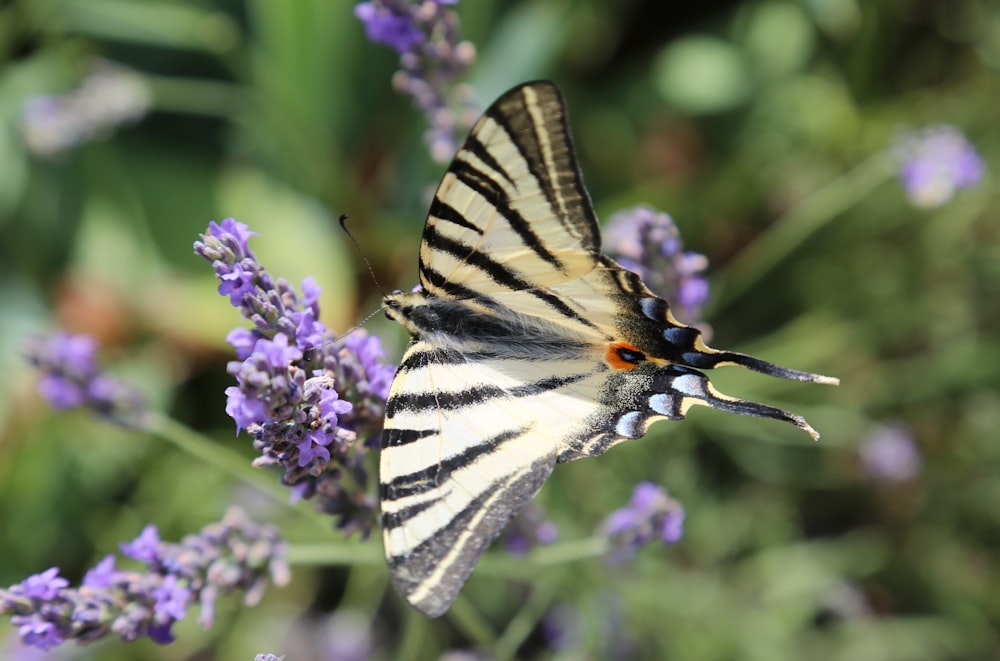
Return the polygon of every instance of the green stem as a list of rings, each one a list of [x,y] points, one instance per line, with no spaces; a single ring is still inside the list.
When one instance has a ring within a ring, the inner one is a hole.
[[[536,574],[539,568],[569,563],[602,556],[608,552],[608,542],[604,537],[596,536],[588,538],[537,547],[526,556],[518,556],[496,553],[486,555],[478,565],[477,572],[496,576],[514,577],[527,579]]]
[[[384,559],[376,544],[357,542],[331,542],[322,543],[290,544],[288,552],[288,560],[291,565],[321,565],[325,566],[338,565],[350,566],[359,565],[380,565],[384,563]]]
[[[529,556],[529,562],[536,566],[547,566],[567,563],[606,555],[609,549],[607,539],[602,536],[595,536],[585,539],[537,547]]]
[[[495,644],[496,636],[488,622],[469,602],[466,598],[460,596],[451,607],[448,613],[448,617],[461,632],[477,645],[486,649],[492,649]]]
[[[412,608],[407,608],[405,612],[402,638],[396,650],[398,661],[420,661],[428,626],[428,619]]]
[[[812,235],[893,176],[894,162],[891,152],[887,150],[875,154],[851,170],[812,194],[777,220],[731,261],[713,283],[715,292],[706,317],[714,316],[763,277]]]
[[[551,603],[554,594],[552,580],[534,584],[526,602],[518,610],[497,641],[493,649],[493,653],[498,661],[514,658],[520,647],[536,627]]]

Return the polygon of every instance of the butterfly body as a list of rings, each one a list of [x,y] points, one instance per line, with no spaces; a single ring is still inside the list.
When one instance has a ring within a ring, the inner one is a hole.
[[[537,493],[557,462],[602,454],[615,444],[640,437],[658,419],[682,419],[692,404],[786,421],[817,435],[803,418],[775,408],[721,395],[698,369],[734,363],[775,376],[815,382],[835,382],[830,378],[782,368],[742,354],[706,347],[698,330],[676,322],[666,301],[649,291],[639,277],[600,253],[599,228],[574,155],[562,97],[552,82],[527,83],[505,94],[483,114],[439,186],[424,229],[419,262],[420,288],[413,293],[393,293],[383,300],[387,315],[402,324],[413,337],[400,365],[388,398],[380,464],[380,489],[385,549],[394,583],[411,604],[429,616],[441,615],[451,604],[481,555],[514,515]]]

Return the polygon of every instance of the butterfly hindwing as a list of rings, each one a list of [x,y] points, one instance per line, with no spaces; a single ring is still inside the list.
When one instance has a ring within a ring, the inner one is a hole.
[[[734,364],[784,378],[831,384],[835,379],[782,368],[746,355],[710,349],[698,331],[674,320],[667,302],[650,292],[637,276],[600,253],[599,228],[575,158],[561,94],[552,82],[533,82],[514,88],[496,101],[476,124],[439,185],[425,225],[419,258],[420,291],[385,296],[385,312],[413,335],[392,385],[387,404],[380,462],[380,488],[384,546],[394,584],[412,605],[432,618],[446,612],[485,550],[517,512],[537,493],[557,462],[602,454],[615,444],[642,436],[655,419],[681,419],[693,405],[786,421],[817,435],[804,419],[776,408],[729,397],[716,391],[699,369]]]
[[[507,521],[537,492],[553,468],[562,449],[552,427],[564,421],[574,425],[592,416],[600,407],[591,363],[584,361],[526,361],[511,352],[498,351],[489,356],[465,355],[417,341],[407,350],[388,401],[380,471],[384,544],[396,587],[419,609],[430,616],[440,615],[450,605],[481,555],[506,525]]]

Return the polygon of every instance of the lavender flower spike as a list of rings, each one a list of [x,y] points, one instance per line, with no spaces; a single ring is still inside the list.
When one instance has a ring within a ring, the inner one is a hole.
[[[230,218],[210,225],[202,240],[195,243],[195,252],[211,262],[220,283],[218,290],[254,324],[253,330],[239,328],[230,333],[226,340],[235,348],[237,360],[228,364],[228,371],[238,383],[226,389],[228,414],[236,421],[237,431],[247,429],[260,456],[253,463],[258,466],[278,465],[284,469],[283,483],[293,488],[293,499],[317,497],[317,509],[337,517],[340,529],[368,534],[374,524],[375,501],[367,492],[368,477],[363,458],[378,443],[386,399],[394,368],[384,364],[379,340],[358,331],[338,342],[319,319],[319,286],[309,277],[302,284],[301,295],[283,279],[272,279],[248,246],[252,233],[246,225]]]
[[[673,545],[683,536],[684,509],[678,501],[669,497],[664,489],[653,483],[643,482],[635,487],[631,500],[626,506],[613,512],[603,525],[603,532],[610,542],[611,550],[607,559],[611,562],[617,564],[628,560],[643,546],[657,540]]]
[[[608,220],[603,233],[604,251],[627,269],[638,274],[651,290],[667,300],[675,317],[683,323],[700,327],[704,334],[707,329],[701,326],[700,309],[708,300],[708,283],[703,274],[709,264],[707,258],[699,253],[684,251],[679,229],[668,214],[646,207],[638,207],[614,213]]]
[[[355,15],[362,23],[369,41],[390,47],[400,55],[400,69],[392,79],[396,90],[412,97],[417,108],[423,111],[429,126],[425,136],[432,158],[439,163],[447,162],[457,150],[458,139],[466,133],[480,112],[470,87],[460,86],[453,87],[455,80],[465,72],[475,59],[475,48],[469,41],[459,41],[459,22],[455,12],[444,7],[457,4],[457,0],[431,0],[411,2],[407,0],[373,0],[355,5]]]
[[[55,157],[79,145],[112,133],[117,127],[138,121],[146,114],[152,102],[152,93],[143,78],[123,67],[99,59],[92,66],[92,70],[76,89],[59,96],[46,95],[31,97],[22,108],[21,131],[27,147],[33,153],[46,158]]]
[[[76,407],[85,407],[120,424],[137,427],[145,410],[145,401],[133,387],[105,376],[96,363],[97,342],[92,337],[61,332],[46,340],[36,338],[29,341],[25,349],[28,360],[43,373],[37,388],[39,392],[55,409],[66,409]]]
[[[147,636],[161,645],[172,642],[171,626],[186,616],[189,607],[197,604],[201,611],[198,623],[208,628],[213,622],[215,601],[218,595],[240,590],[245,592],[244,603],[250,607],[258,602],[269,580],[279,586],[287,583],[289,576],[285,545],[273,527],[257,525],[236,508],[229,511],[221,522],[208,525],[197,535],[188,535],[178,544],[161,542],[153,526],[147,527],[136,541],[122,546],[124,554],[147,565],[145,571],[116,569],[114,556],[108,556],[86,574],[80,588],[73,588],[52,568],[0,592],[0,614],[9,614],[25,645],[49,649],[71,639],[86,643],[115,633],[125,642]]]
[[[938,124],[910,133],[898,139],[895,148],[901,163],[899,176],[905,192],[911,203],[918,207],[931,208],[943,205],[951,199],[958,190],[971,187],[981,179],[984,168],[983,161],[959,129],[950,125]]]

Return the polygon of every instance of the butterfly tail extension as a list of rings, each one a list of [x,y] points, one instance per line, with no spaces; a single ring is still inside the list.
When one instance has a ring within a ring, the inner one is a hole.
[[[713,366],[738,365],[759,373],[783,379],[829,385],[840,385],[840,378],[833,377],[787,368],[744,354],[736,352],[726,351],[715,353]]]
[[[766,375],[789,380],[839,386],[840,380],[837,378],[783,367],[742,353],[727,351],[717,351],[702,344],[699,337],[697,344],[701,350],[693,354],[685,354],[686,362],[689,366],[701,368],[712,368],[720,366],[737,365]],[[787,422],[807,432],[815,440],[819,440],[819,433],[802,417],[775,407],[730,397],[716,390],[709,382],[707,377],[696,372],[699,378],[692,380],[694,403],[704,404],[716,409],[750,416],[770,418]]]
[[[694,370],[690,370],[683,376],[672,380],[672,389],[683,397],[680,409],[683,416],[692,405],[701,405],[727,412],[743,415],[773,419],[789,423],[808,433],[816,441],[821,436],[803,417],[776,407],[731,397],[720,392],[712,386],[707,376]],[[783,372],[787,371],[797,375],[801,374],[806,377],[829,378],[782,368],[752,359],[763,366],[774,367]],[[797,380],[815,381],[815,378],[802,378]],[[786,378],[798,378],[796,377],[787,377],[783,374],[772,374]],[[759,371],[769,374],[772,372],[761,369]]]

